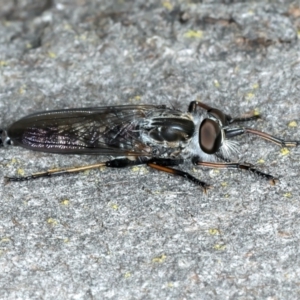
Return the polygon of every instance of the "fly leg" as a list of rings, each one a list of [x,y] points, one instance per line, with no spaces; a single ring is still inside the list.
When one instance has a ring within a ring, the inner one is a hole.
[[[151,158],[137,157],[134,161],[127,158],[118,158],[104,162],[102,162],[95,164],[84,166],[72,168],[60,169],[51,169],[44,172],[33,173],[33,174],[27,176],[17,177],[5,177],[5,182],[20,181],[26,181],[36,179],[43,177],[49,177],[68,174],[75,173],[88,170],[102,167],[119,168],[123,168],[142,164],[146,164],[155,160],[155,162],[159,163],[163,166],[168,165],[173,166],[178,165],[184,161],[180,160],[169,159],[155,158]]]
[[[252,116],[246,117],[240,117],[232,118],[231,116],[227,115],[228,119],[228,124],[243,122],[254,121],[259,119],[262,117],[258,114],[253,114]]]
[[[194,177],[188,173],[177,169],[172,168],[169,166],[178,166],[178,165],[183,163],[183,159],[174,159],[156,158],[146,159],[146,160],[142,158],[139,158],[135,161],[131,161],[127,159],[117,159],[107,162],[107,166],[110,167],[116,168],[120,168],[133,165],[144,164],[154,169],[168,173],[176,176],[180,176],[192,182],[197,185],[201,186],[205,193],[210,187],[210,186]]]
[[[282,147],[295,147],[300,145],[300,141],[286,141],[282,139],[271,135],[251,128],[244,128],[245,132],[245,133],[249,133],[255,135],[256,135],[264,139],[274,143]]]
[[[256,120],[260,118],[260,115],[253,114],[252,116],[246,117],[240,117],[234,118],[227,114],[226,114],[219,110],[215,108],[209,106],[201,102],[197,101],[191,101],[189,105],[188,112],[192,113],[196,112],[198,108],[204,109],[205,110],[209,113],[220,119],[223,125],[225,126],[229,125],[233,123],[246,122]]]
[[[300,145],[300,141],[286,141],[280,138],[273,136],[269,134],[255,129],[249,128],[239,127],[241,128],[231,128],[225,129],[225,132],[226,138],[230,138],[247,133],[255,135],[260,137],[261,138],[276,144],[282,147],[296,147]]]
[[[182,159],[152,158],[138,157],[134,160],[131,160],[127,158],[118,158],[106,162],[106,167],[117,168],[122,168],[137,165],[147,164],[152,163],[156,163],[162,166],[178,166],[178,165],[183,163]]]
[[[213,108],[199,101],[191,101],[189,105],[188,112],[193,113],[191,112],[196,112],[197,110],[197,108],[201,108],[207,111],[212,110],[210,109],[214,109]]]
[[[267,180],[273,185],[274,185],[278,182],[278,178],[275,177],[269,174],[263,172],[256,169],[254,165],[247,163],[243,163],[223,162],[204,162],[197,160],[199,159],[194,159],[193,162],[195,165],[218,169],[236,169],[245,170],[250,172],[258,176]]]
[[[27,176],[17,177],[5,177],[5,181],[7,182],[22,181],[26,181],[36,179],[43,177],[49,177],[74,173],[88,170],[96,168],[104,167],[106,164],[105,162],[101,162],[96,164],[85,166],[72,168],[62,169],[51,169],[44,172],[33,173],[33,174]]]
[[[205,193],[206,193],[209,188],[211,188],[211,186],[210,186],[204,182],[201,181],[190,174],[181,170],[175,169],[170,167],[169,168],[170,164],[165,163],[164,159],[157,160],[154,158],[147,162],[147,166],[148,166],[159,171],[162,171],[173,175],[182,177],[201,187]]]
[[[107,162],[106,165],[107,167],[120,168],[134,165],[145,164],[150,167],[154,169],[168,173],[173,175],[182,177],[192,182],[197,185],[201,186],[205,192],[211,187],[204,182],[203,182],[186,172],[176,169],[169,167],[172,166],[177,166],[183,163],[183,159],[177,159],[157,158],[153,158],[147,159],[139,157],[136,160],[132,161],[126,158],[124,159],[117,159]]]

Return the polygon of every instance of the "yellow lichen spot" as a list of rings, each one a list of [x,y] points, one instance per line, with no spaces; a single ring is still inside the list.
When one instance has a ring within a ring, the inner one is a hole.
[[[47,221],[48,224],[54,226],[58,225],[57,224],[57,221],[56,220],[52,218],[48,218]]]
[[[248,13],[249,15],[253,15],[254,13],[254,11],[253,10],[249,10]]]
[[[10,238],[8,237],[3,237],[0,241],[0,243],[5,243],[10,242]]]
[[[221,186],[224,187],[228,186],[227,185],[227,182],[221,182]]]
[[[149,170],[145,167],[141,167],[141,174],[145,174],[149,173]]]
[[[162,4],[162,6],[171,11],[173,9],[173,5],[168,1],[163,1]]]
[[[284,156],[289,154],[291,152],[287,149],[289,148],[282,148],[280,151],[281,155],[283,155]]]
[[[226,245],[220,244],[215,244],[213,247],[213,249],[220,251],[222,251],[226,249]]]
[[[19,94],[21,94],[21,95],[25,93],[26,91],[26,85],[22,85],[19,89]]]
[[[191,30],[187,31],[184,35],[184,37],[189,38],[196,38],[200,39],[203,38],[204,33],[202,33],[204,32],[200,30],[194,31],[196,30]]]
[[[24,173],[24,169],[21,169],[21,168],[17,170],[17,174],[20,176],[24,176],[25,172]]]
[[[300,38],[300,30],[298,30],[297,33],[298,38]]]
[[[214,168],[213,173],[218,174],[220,173],[220,170],[216,169],[215,170]]]
[[[214,80],[214,86],[217,88],[221,87],[220,86],[220,84],[218,80]]]
[[[48,56],[53,59],[57,57],[57,56],[54,52],[50,51],[48,51]]]
[[[66,238],[62,241],[65,243],[69,243],[70,239],[69,241],[69,238]]]
[[[260,114],[260,112],[258,108],[255,108],[253,112],[254,116],[259,116]]]
[[[100,169],[99,170],[102,172],[105,170],[106,170],[106,166],[102,166],[98,168]]]
[[[259,88],[259,84],[258,83],[254,83],[252,86],[253,89],[258,89]]]
[[[266,162],[262,159],[260,159],[256,162],[259,164],[262,164]]]
[[[173,282],[168,282],[167,285],[168,288],[173,288],[174,286]]]
[[[225,194],[224,196],[225,198],[229,198],[231,196],[229,194]]]
[[[112,205],[111,203],[111,208],[115,210],[116,210],[120,207],[118,205],[113,203]]]
[[[80,40],[85,41],[87,40],[87,36],[85,34],[81,34],[79,37]]]
[[[137,95],[131,98],[128,99],[130,100],[128,100],[130,103],[138,101],[140,101],[142,97],[139,95]]]
[[[27,49],[31,49],[32,47],[32,45],[29,41],[28,44],[27,42],[25,46],[26,48]]]
[[[11,160],[11,164],[19,163],[18,162],[18,160],[16,158],[12,158]]]
[[[72,28],[70,24],[65,24],[64,27],[64,29],[69,31],[69,30],[73,29]]]
[[[209,234],[212,235],[219,235],[220,233],[220,231],[216,228],[213,228],[209,229]]]
[[[67,199],[63,199],[60,203],[62,204],[60,205],[68,206],[69,204],[69,200]]]
[[[298,125],[296,121],[292,121],[287,125],[290,127],[297,127]]]
[[[82,172],[80,173],[83,174],[85,176],[89,175],[91,171],[92,170],[85,170]]]
[[[124,275],[124,278],[128,278],[131,277],[131,273],[130,272],[126,272]]]
[[[166,260],[166,256],[167,255],[163,254],[161,256],[153,258],[152,261],[154,263],[162,263]]]
[[[137,166],[135,166],[130,169],[134,172],[137,172],[141,169]]]
[[[136,101],[140,101],[142,97],[139,95],[134,96],[133,98],[129,98],[129,102],[131,102],[131,103]]]
[[[291,196],[293,195],[289,192],[288,192],[284,194],[284,197],[289,198],[293,197]]]
[[[0,60],[0,67],[4,67],[8,66],[8,63],[6,61],[2,60]]]
[[[247,93],[245,96],[246,100],[250,100],[254,98],[255,94],[251,92]]]
[[[139,174],[147,174],[149,172],[147,168],[140,166],[135,166],[130,169],[134,172],[139,172]]]

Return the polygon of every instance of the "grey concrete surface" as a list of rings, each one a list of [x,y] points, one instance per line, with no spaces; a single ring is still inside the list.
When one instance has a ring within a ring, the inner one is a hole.
[[[214,186],[206,196],[197,186],[178,178],[142,167],[114,170],[101,169],[69,176],[0,185],[0,299],[297,299],[300,295],[300,262],[299,258],[300,224],[299,183],[300,149],[292,149],[287,153],[276,146],[254,137],[245,136],[238,139],[241,151],[231,159],[256,164],[260,170],[279,176],[280,181],[276,186],[245,172],[196,168],[188,163],[182,168]],[[42,110],[123,104],[165,104],[186,110],[190,101],[197,99],[235,116],[259,110],[263,118],[250,126],[287,139],[300,139],[300,45],[299,41],[300,19],[300,6],[298,1],[263,1],[251,2],[223,1],[99,1],[78,0],[10,1],[0,0],[0,121],[2,129],[27,114]],[[0,149],[0,177],[27,174],[52,168],[85,165],[105,160],[105,156],[66,156],[35,152],[12,147]]]

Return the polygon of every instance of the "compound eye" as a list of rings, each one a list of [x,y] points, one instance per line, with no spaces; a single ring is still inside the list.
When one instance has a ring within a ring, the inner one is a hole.
[[[200,126],[199,137],[199,143],[202,150],[204,152],[208,154],[213,154],[217,152],[221,146],[222,138],[221,129],[218,123],[210,119],[204,119],[201,124]]]

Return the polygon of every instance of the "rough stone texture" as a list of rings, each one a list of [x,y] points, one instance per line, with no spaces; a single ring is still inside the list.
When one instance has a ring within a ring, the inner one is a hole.
[[[182,168],[214,186],[206,196],[197,186],[178,178],[142,167],[117,170],[96,170],[75,175],[0,185],[0,276],[1,298],[6,299],[278,299],[295,299],[300,297],[299,234],[300,230],[299,173],[299,149],[293,149],[286,155],[276,146],[253,137],[240,137],[240,153],[232,159],[257,164],[260,169],[280,177],[280,183],[273,187],[263,180],[244,172],[197,169],[188,163]],[[0,0],[0,120],[3,128],[23,116],[41,110],[122,104],[165,104],[186,110],[190,101],[197,99],[226,111],[235,116],[257,110],[264,116],[253,127],[281,137],[300,140],[300,44],[298,39],[300,27],[300,7],[298,1],[260,1],[256,2],[220,1],[145,1],[32,0],[12,1]],[[16,148],[0,148],[0,176],[28,174],[50,168],[84,165],[101,161],[105,157],[52,155]],[[297,127],[288,126],[294,120]]]

